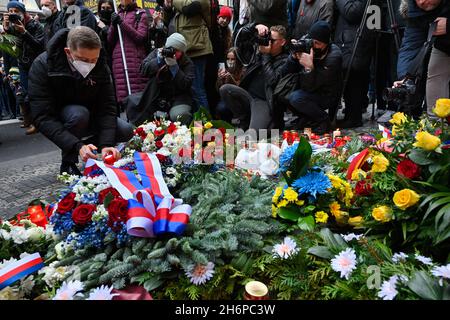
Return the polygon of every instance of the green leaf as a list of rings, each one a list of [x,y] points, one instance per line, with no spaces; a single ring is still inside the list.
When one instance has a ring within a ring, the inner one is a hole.
[[[307,231],[311,232],[314,231],[315,225],[315,221],[313,216],[308,216],[306,217],[302,217],[298,218],[298,225],[301,230]]]
[[[435,221],[435,226],[438,231],[438,232],[442,232],[450,223],[450,201],[449,203],[439,210],[436,216]],[[442,216],[443,218],[441,223],[439,226],[439,221]]]
[[[292,182],[298,178],[306,174],[308,169],[312,153],[312,148],[308,141],[302,136],[299,143],[294,156],[292,163],[290,167],[290,171],[292,171],[291,177]]]
[[[439,285],[438,281],[430,276],[424,271],[418,271],[414,273],[412,278],[408,283],[408,287],[416,294],[423,299],[430,300],[441,300],[442,296],[442,289]]]
[[[160,279],[161,278],[156,276],[144,282],[144,288],[149,292],[156,289],[161,286],[164,282],[164,280]]]
[[[109,205],[114,198],[113,194],[110,191],[105,197],[104,201],[103,203],[105,208],[107,209]]]
[[[321,235],[324,241],[327,245],[329,247],[334,251],[341,251],[348,247],[347,243],[344,241],[340,235],[334,234],[327,228],[323,228],[320,232]]]
[[[212,123],[213,127],[219,129],[219,128],[230,129],[234,129],[234,126],[225,121],[221,120],[211,120],[213,121],[209,121]]]
[[[194,113],[193,118],[193,122],[198,121],[210,121],[212,118],[211,114],[203,107],[200,107],[198,111]],[[193,124],[190,125],[193,126]]]
[[[311,247],[307,252],[309,254],[311,254],[317,256],[321,258],[327,259],[331,259],[335,256],[334,255],[327,247],[323,246],[313,246],[315,247]]]
[[[301,217],[301,213],[299,212],[297,208],[281,207],[283,208],[279,208],[278,215],[282,218],[288,220],[294,221],[296,222]]]
[[[410,153],[409,156],[410,160],[411,160],[417,164],[423,166],[431,164],[435,162],[433,160],[428,158],[427,155],[429,155],[429,153],[422,150],[417,149],[413,149]]]

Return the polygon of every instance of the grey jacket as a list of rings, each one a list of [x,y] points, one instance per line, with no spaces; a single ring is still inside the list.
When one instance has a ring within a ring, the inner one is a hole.
[[[310,3],[305,0],[301,0],[299,10],[297,13],[297,18],[295,24],[295,28],[293,34],[294,38],[298,39],[304,35],[307,34],[311,26],[316,22],[320,20],[327,21],[331,26],[333,25],[334,1],[332,0],[316,0]]]

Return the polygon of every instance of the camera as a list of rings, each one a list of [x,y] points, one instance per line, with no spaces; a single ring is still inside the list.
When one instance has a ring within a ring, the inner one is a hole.
[[[303,37],[298,40],[292,40],[288,47],[289,47],[289,51],[292,53],[300,53],[298,52],[309,53],[311,49],[312,47],[313,49],[313,39],[308,35],[304,35]]]
[[[172,47],[167,47],[169,48],[163,48],[161,54],[163,57],[167,57],[170,58],[174,57],[175,53],[176,53],[176,49]]]
[[[388,88],[384,89],[383,94],[383,99],[386,101],[393,101],[401,103],[411,101],[416,92],[416,85],[413,79],[407,79],[402,85],[396,88]]]
[[[255,41],[258,45],[263,46],[269,46],[270,44],[270,34],[267,34],[263,36],[259,36],[258,33],[255,38]]]
[[[17,14],[11,13],[13,14],[9,14],[9,21],[13,23],[17,23],[17,22],[21,21],[21,16]]]

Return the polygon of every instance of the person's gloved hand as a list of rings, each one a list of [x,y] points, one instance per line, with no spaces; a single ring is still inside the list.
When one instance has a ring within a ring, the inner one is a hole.
[[[119,25],[123,22],[123,21],[119,14],[115,12],[114,11],[111,15],[111,22],[114,26]]]
[[[166,64],[170,67],[175,65],[177,64],[177,60],[174,58],[166,57],[165,60]]]

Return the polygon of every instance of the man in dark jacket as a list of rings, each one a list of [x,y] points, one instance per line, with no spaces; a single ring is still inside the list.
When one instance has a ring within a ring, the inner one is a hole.
[[[55,22],[55,26],[53,31],[56,32],[61,29],[66,28],[71,28],[78,25],[71,25],[73,24],[77,24],[88,27],[96,31],[97,29],[97,21],[95,16],[90,9],[84,6],[82,0],[64,0],[64,6],[58,17]],[[77,21],[76,16],[78,13],[78,9],[80,14],[80,19],[81,20]],[[50,34],[49,37],[51,38],[54,34]]]
[[[397,77],[402,80],[397,82],[393,86],[399,86],[407,77],[412,76],[411,72],[417,64],[415,60],[427,38],[431,22],[437,21],[437,28],[433,35],[435,40],[428,65],[428,79],[426,85],[427,114],[432,117],[435,116],[432,111],[438,98],[442,98],[449,97],[450,65],[450,0],[408,0],[406,9],[407,13],[407,26],[399,53],[399,57],[397,67]]]
[[[152,51],[144,61],[141,67],[141,73],[146,76],[157,86],[153,93],[154,97],[151,98],[162,111],[168,111],[171,121],[179,121],[186,125],[190,123],[192,119],[192,110],[193,100],[191,87],[195,77],[195,67],[191,59],[186,55],[187,43],[184,37],[178,33],[174,33],[166,39],[165,47]],[[174,48],[175,54],[168,55],[163,52]]]
[[[47,44],[51,37],[55,32],[55,22],[57,19],[60,12],[57,7],[55,0],[42,0],[40,1],[42,12],[45,18],[44,25],[45,44]]]
[[[287,30],[283,25],[270,27],[270,41],[268,47],[259,46],[259,51],[253,63],[249,65],[242,78],[239,86],[229,84],[223,85],[220,89],[220,95],[227,109],[231,110],[235,118],[239,120],[239,127],[244,130],[248,128],[257,130],[270,128],[273,123],[273,114],[276,107],[273,100],[273,92],[278,83],[281,78],[281,70],[286,60],[287,56],[283,48],[286,43]],[[253,23],[243,28],[242,32],[254,33],[255,27]]]
[[[44,51],[44,34],[43,27],[28,14],[24,4],[17,1],[11,1],[7,3],[8,13],[4,15],[4,19],[3,26],[7,33],[15,35],[18,39],[18,43],[17,45],[20,49],[21,53],[18,59],[18,64],[20,72],[21,85],[23,89],[23,95],[24,99],[21,105],[22,113],[24,117],[24,127],[29,127],[25,134],[32,134],[37,132],[31,121],[31,116],[27,97],[28,87],[28,74],[32,63],[39,54]],[[20,18],[17,20],[9,17],[18,17]]]
[[[301,117],[299,127],[304,128],[307,124],[314,128],[314,133],[323,134],[330,130],[330,121],[329,116],[324,110],[336,106],[341,96],[342,72],[342,55],[340,50],[335,44],[330,44],[331,28],[327,22],[323,21],[318,21],[309,29],[309,34],[313,40],[313,47],[309,53],[294,52],[288,59],[282,70],[283,75],[294,73],[300,73],[298,85],[299,89],[291,93],[289,97],[289,103]]]
[[[294,38],[298,39],[308,33],[308,31],[313,24],[317,21],[321,20],[326,21],[331,25],[333,25],[334,4],[334,0],[301,0],[300,2],[299,9],[297,13],[295,23],[293,35]]]
[[[34,122],[40,132],[57,145],[62,151],[62,162],[60,172],[66,172],[70,174],[80,174],[76,165],[79,154],[84,162],[89,158],[96,158],[95,151],[99,150],[104,157],[111,152],[116,160],[120,157],[119,151],[113,147],[116,143],[129,140],[132,136],[132,126],[117,117],[115,95],[110,70],[107,65],[98,35],[90,28],[81,26],[70,29],[62,29],[56,33],[47,46],[47,52],[42,53],[34,62],[30,71],[29,95]],[[83,138],[90,137],[93,144],[88,144]]]
[[[343,121],[337,125],[341,128],[352,128],[362,126],[362,117],[363,111],[368,107],[368,91],[370,79],[370,65],[375,43],[374,33],[368,29],[365,23],[352,65],[350,66],[350,62],[353,48],[356,40],[357,31],[360,26],[364,14],[364,10],[368,0],[336,0],[338,12],[335,36],[335,42],[342,50],[344,75],[350,67],[349,78],[344,92],[345,110],[345,117]]]

